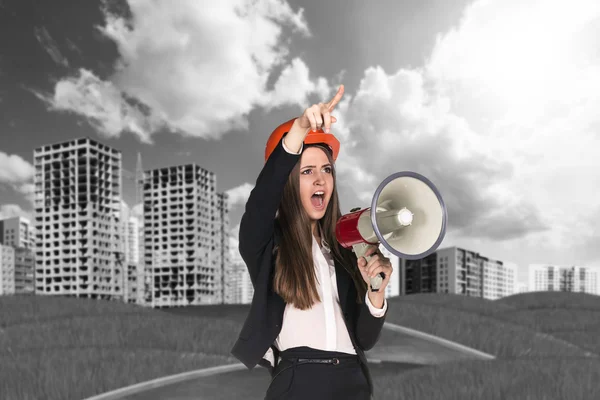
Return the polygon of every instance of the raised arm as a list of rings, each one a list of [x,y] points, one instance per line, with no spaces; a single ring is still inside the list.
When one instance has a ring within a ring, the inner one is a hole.
[[[300,150],[295,154],[283,148],[283,140],[280,140],[265,164],[257,179],[255,186],[251,192],[245,207],[245,211],[241,219],[239,237],[239,251],[248,268],[253,285],[259,272],[260,261],[265,250],[271,250],[274,230],[274,219],[280,204],[284,188],[291,171],[300,158]],[[289,135],[297,131],[290,130]]]
[[[326,104],[320,103],[307,108],[301,116],[293,120],[290,130],[277,144],[267,160],[257,179],[255,186],[250,194],[240,223],[239,246],[239,252],[247,265],[253,285],[255,284],[265,251],[271,251],[273,246],[274,220],[281,201],[284,188],[290,173],[300,158],[304,140],[310,129],[316,130],[319,126],[324,125],[325,132],[329,132],[331,124],[336,122],[336,118],[329,114],[342,97],[344,89],[342,85],[332,100]]]

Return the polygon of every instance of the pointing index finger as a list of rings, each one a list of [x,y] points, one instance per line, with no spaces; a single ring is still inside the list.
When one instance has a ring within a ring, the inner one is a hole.
[[[328,110],[330,111],[334,110],[333,109],[341,99],[343,95],[344,91],[344,87],[345,86],[341,85],[333,99],[328,103],[327,104]]]

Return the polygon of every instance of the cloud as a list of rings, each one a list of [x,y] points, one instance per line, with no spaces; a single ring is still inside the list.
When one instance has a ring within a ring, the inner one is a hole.
[[[57,83],[52,94],[38,94],[53,110],[74,112],[86,118],[101,135],[111,137],[119,136],[124,131],[132,132],[145,142],[151,142],[151,137],[158,129],[166,129],[186,135],[214,139],[233,129],[246,129],[248,115],[254,108],[263,106],[269,109],[287,104],[304,103],[309,92],[321,93],[327,90],[327,81],[319,77],[313,82],[303,61],[296,58],[286,65],[289,43],[284,39],[296,34],[311,36],[301,10],[295,11],[283,0],[270,0],[258,2],[247,0],[235,0],[206,3],[192,0],[181,0],[176,8],[159,1],[142,2],[128,1],[131,19],[105,10],[105,24],[99,28],[100,32],[116,44],[119,54],[114,73],[104,82],[91,71],[82,69],[75,76],[67,77]],[[276,69],[281,67],[283,72],[275,80],[275,90],[267,91],[267,82]]]
[[[59,48],[56,42],[45,27],[34,27],[34,33],[36,38],[40,44],[46,51],[48,53],[55,63],[63,66],[68,68],[69,63],[66,57],[61,53]]]
[[[11,184],[9,185],[21,184],[32,180],[34,171],[32,164],[17,155],[9,155],[1,151],[0,152],[0,183]]]
[[[267,112],[274,108],[284,105],[296,104],[305,106],[308,102],[308,95],[312,93],[317,93],[320,98],[326,98],[329,94],[331,90],[327,80],[321,77],[315,82],[311,81],[309,75],[309,67],[299,58],[294,58],[289,65],[284,68],[274,86],[274,90],[264,95],[261,105]]]
[[[341,111],[341,126],[335,127],[344,140],[339,162],[344,173],[342,182],[360,176],[371,176],[359,185],[345,185],[341,190],[365,201],[369,199],[378,183],[391,173],[402,170],[413,170],[429,177],[440,190],[448,207],[450,236],[490,242],[508,241],[524,252],[525,246],[533,245],[554,257],[579,243],[597,243],[599,232],[581,228],[577,221],[591,218],[600,202],[600,194],[596,189],[600,184],[599,132],[600,124],[600,53],[596,50],[600,40],[600,2],[584,1],[567,6],[536,1],[519,2],[481,1],[469,7],[456,28],[439,37],[425,65],[417,69],[401,69],[388,73],[376,66],[367,69],[354,96],[345,95],[346,106]],[[586,259],[600,254],[588,250]]]
[[[237,225],[230,229],[228,237],[229,249],[229,258],[232,263],[244,263],[239,252],[239,234],[240,224],[238,223]]]
[[[532,231],[547,229],[536,208],[513,193],[502,193],[503,184],[513,179],[514,166],[506,161],[492,157],[482,150],[482,137],[470,127],[468,121],[452,113],[449,107],[451,99],[430,93],[420,71],[402,69],[388,75],[381,67],[372,67],[367,69],[355,96],[351,99],[351,105],[344,111],[343,120],[350,131],[353,144],[339,159],[343,166],[341,182],[358,178],[362,185],[353,185],[356,197],[369,203],[377,186],[387,175],[404,170],[415,171],[430,179],[442,194],[449,214],[449,229],[460,230],[464,236],[487,237],[491,239],[505,239],[519,237]]]
[[[19,205],[15,204],[7,204],[5,205],[0,205],[0,219],[10,218],[20,216],[26,218],[31,222],[33,222],[32,216],[30,212],[23,210]]]
[[[240,206],[245,206],[251,192],[255,185],[246,182],[238,186],[227,191],[229,206],[231,207]]]
[[[124,129],[137,134],[141,141],[150,143],[150,132],[160,128],[163,124],[158,117],[151,112],[144,113],[142,107],[133,103],[111,83],[103,81],[92,72],[81,68],[78,76],[63,79],[56,84],[54,94],[50,96],[34,90],[37,97],[49,104],[49,109],[53,111],[66,111],[81,115],[99,132],[106,137],[118,137]]]
[[[34,169],[33,165],[16,154],[10,155],[0,151],[0,183],[12,188],[16,192],[24,196],[33,210],[35,195],[33,181]],[[28,215],[29,215],[29,211],[21,211]],[[20,207],[18,206],[14,205],[14,207]]]
[[[541,249],[551,257],[560,258],[567,251],[585,259],[600,258],[596,243],[600,240],[598,230],[581,228],[581,222],[597,218],[600,195],[596,189],[600,184],[600,162],[596,149],[600,147],[600,116],[597,111],[600,106],[600,18],[600,2],[582,0],[569,3],[530,1],[523,2],[480,1],[467,8],[459,26],[438,39],[425,70],[436,95],[444,95],[451,99],[452,113],[463,118],[481,139],[483,153],[490,159],[502,160],[509,164],[512,177],[504,180],[488,179],[480,182],[489,187],[495,186],[493,193],[508,207],[495,210],[499,218],[481,220],[472,228],[473,233],[498,231],[501,237],[518,238],[529,232],[539,232],[518,245]],[[519,224],[529,228],[520,235],[511,232]],[[540,223],[550,229],[541,233],[531,225],[540,227]],[[502,228],[494,224],[503,217],[507,218]]]

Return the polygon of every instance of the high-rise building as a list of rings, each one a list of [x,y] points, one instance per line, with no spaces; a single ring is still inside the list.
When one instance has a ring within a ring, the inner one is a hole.
[[[600,294],[598,283],[598,269],[587,267],[544,264],[531,264],[529,267],[529,291],[556,291],[583,292],[593,294]]]
[[[140,304],[143,297],[141,292],[143,289],[143,269],[140,260],[140,221],[133,213],[130,207],[123,201],[121,203],[121,236],[120,251],[122,254],[122,268],[124,272],[122,277],[123,281],[123,300],[128,303],[135,303]]]
[[[0,295],[6,295],[15,294],[15,252],[13,247],[0,244]]]
[[[481,257],[481,261],[483,266],[483,297],[487,299],[497,299],[514,294],[516,290],[516,264],[497,260],[492,260],[486,257]]]
[[[137,264],[140,260],[140,242],[139,244],[140,236],[140,221],[137,216],[133,215],[132,209],[123,201],[121,203],[121,226],[122,248],[125,261],[129,264]]]
[[[30,294],[34,293],[34,271],[35,267],[33,253],[34,239],[33,228],[30,222],[27,218],[17,216],[0,220],[0,244],[14,248],[14,264],[11,269],[14,281],[14,294]]]
[[[451,293],[490,299],[495,299],[515,293],[516,277],[516,264],[493,260],[476,252],[456,247],[442,248],[420,260],[405,260],[406,270],[405,294],[432,292]]]
[[[220,297],[220,302],[225,304],[226,286],[226,269],[231,263],[230,259],[229,238],[229,201],[228,194],[224,193],[216,193],[216,203],[217,209],[216,216],[219,218],[216,220],[219,239],[220,241],[217,248],[220,250],[218,263],[219,267],[220,288],[221,292]]]
[[[63,295],[81,297],[110,299],[122,297],[122,261],[119,252],[120,246],[121,152],[89,138],[81,138],[75,140],[42,146],[34,150],[35,183],[35,264],[36,295]]]
[[[230,235],[229,242],[229,264],[225,264],[225,297],[224,302],[227,304],[247,304],[251,303],[254,294],[254,290],[247,267],[239,252],[239,243],[238,238]]]
[[[0,220],[0,243],[15,248],[21,247],[24,248],[32,248],[33,246],[34,236],[32,227],[30,221],[26,218],[19,216],[13,217]]]
[[[404,275],[403,286],[404,294],[425,293],[433,293],[439,291],[438,279],[441,279],[438,275],[439,262],[437,253],[434,252],[428,256],[418,260],[403,260],[403,266],[402,271]]]
[[[145,172],[143,180],[144,246],[145,304],[154,307],[168,307],[222,303],[223,291],[222,286],[223,260],[221,247],[224,241],[222,229],[224,211],[220,208],[224,203],[216,192],[216,175],[194,164],[158,168]]]
[[[35,261],[33,249],[24,247],[18,247],[14,249],[14,274],[15,294],[35,294]]]

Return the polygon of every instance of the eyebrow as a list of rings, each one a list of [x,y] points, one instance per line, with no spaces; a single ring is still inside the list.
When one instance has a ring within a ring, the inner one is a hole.
[[[316,166],[314,165],[306,165],[302,167],[301,168],[301,169],[310,168],[316,168]],[[331,164],[329,163],[322,165],[322,167],[327,167],[327,166],[331,167]]]

